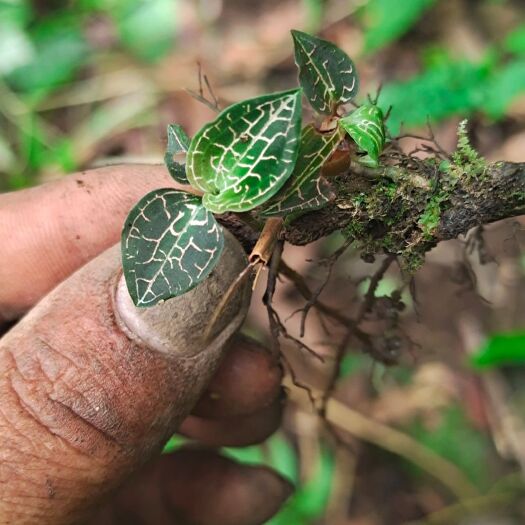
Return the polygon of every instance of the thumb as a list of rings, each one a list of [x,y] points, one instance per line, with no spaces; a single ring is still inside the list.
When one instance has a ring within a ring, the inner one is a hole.
[[[215,370],[226,342],[242,323],[248,308],[250,289],[246,286],[237,292],[210,341],[203,347],[202,334],[209,318],[230,285],[246,264],[244,252],[233,236],[226,231],[225,247],[220,262],[209,278],[187,294],[147,310],[134,308],[123,283],[118,246],[110,249],[81,269],[47,296],[15,327],[0,342],[0,523],[66,524],[81,519],[93,504],[159,450],[193,406]]]

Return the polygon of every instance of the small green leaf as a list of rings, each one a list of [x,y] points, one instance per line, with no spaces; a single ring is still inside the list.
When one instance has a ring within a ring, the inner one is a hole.
[[[135,304],[140,307],[152,306],[159,302],[185,293],[193,288],[209,275],[218,261],[223,247],[223,231],[211,213],[202,206],[200,199],[192,195],[172,189],[159,189],[151,192],[141,199],[128,215],[122,234],[122,259],[124,274],[129,292]]]
[[[493,335],[476,354],[472,357],[471,362],[475,367],[480,368],[509,365],[525,365],[525,331],[518,331],[516,332],[503,333]]]
[[[298,158],[293,173],[287,183],[263,211],[261,215],[266,217],[273,216],[282,216],[291,213],[304,212],[320,208],[330,200],[332,193],[330,186],[320,175],[320,169],[335,150],[342,139],[342,132],[338,128],[335,132],[328,134],[318,132],[313,125],[307,125],[302,132]]]
[[[295,52],[295,61],[299,69],[299,80],[312,107],[320,113],[329,115],[335,113],[337,107],[350,101],[358,92],[359,82],[355,66],[350,58],[340,49],[332,43],[296,30],[292,30]]]
[[[292,173],[297,156],[301,121],[301,91],[296,89],[247,100],[233,105],[222,111],[214,121],[204,126],[192,139],[188,153],[186,167],[188,180],[196,188],[204,192],[203,205],[213,213],[223,213],[227,211],[244,212],[259,206],[277,193]]]
[[[187,153],[191,141],[181,126],[176,124],[172,124],[167,126],[167,135],[168,139],[166,152],[164,158],[165,163],[171,176],[178,182],[182,184],[188,184],[188,180],[186,174],[185,165],[174,160],[173,156],[180,153]]]
[[[380,153],[381,154],[385,141],[385,134],[383,118],[383,114],[380,108],[373,104],[365,104],[354,111],[349,115],[339,120],[339,124],[350,136],[356,143],[362,152],[366,152],[366,156],[359,159],[361,163],[370,167],[377,167]]]

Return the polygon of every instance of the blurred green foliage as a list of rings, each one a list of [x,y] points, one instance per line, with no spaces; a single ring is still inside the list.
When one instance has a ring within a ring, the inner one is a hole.
[[[32,184],[35,176],[50,170],[70,171],[80,167],[86,159],[77,143],[80,139],[71,130],[72,123],[55,122],[56,113],[48,110],[46,104],[70,85],[104,72],[109,57],[119,55],[140,66],[155,63],[174,50],[179,29],[179,0],[81,0],[64,8],[42,5],[26,0],[0,0],[0,122],[5,121],[0,128],[0,189],[14,189]],[[389,122],[390,132],[396,134],[403,123],[409,128],[424,125],[428,119],[435,123],[454,115],[467,116],[478,111],[492,119],[502,119],[509,107],[525,89],[525,24],[520,24],[485,51],[484,59],[476,63],[460,58],[460,52],[451,56],[440,43],[430,42],[420,50],[422,71],[411,78],[389,81],[384,88],[379,102],[383,110],[393,107]],[[421,18],[430,14],[439,0],[369,0],[357,12],[363,25],[365,60],[374,53],[408,33]],[[141,114],[134,100],[134,112],[103,108],[97,122],[107,119],[103,126],[92,124],[108,136],[114,131],[133,124]],[[322,29],[322,21],[329,11],[327,0],[302,0],[298,3],[304,14],[305,27],[311,31]],[[111,124],[112,111],[117,111],[120,118],[119,126]],[[147,111],[153,102],[149,101],[140,109]]]
[[[509,53],[517,55],[525,55],[525,24],[522,24],[508,34],[504,40],[503,49]]]
[[[364,6],[360,12],[364,27],[364,52],[368,54],[377,50],[392,42],[405,34],[419,19],[425,12],[430,7],[434,4],[436,0],[369,0]]]
[[[105,105],[93,112],[71,133],[61,131],[63,126],[47,119],[54,114],[45,112],[45,102],[73,82],[92,76],[111,52],[147,63],[156,62],[173,50],[177,32],[177,0],[82,0],[66,9],[41,6],[26,0],[0,0],[0,139],[0,189],[17,189],[31,184],[33,175],[50,168],[58,168],[65,172],[76,169],[90,143],[110,135],[124,123],[130,125],[142,109],[146,110],[152,102],[142,97],[143,108],[137,107],[137,100]],[[98,23],[104,25],[106,41],[101,43],[91,32]],[[2,180],[1,173],[8,175]]]
[[[444,409],[437,424],[426,425],[420,420],[416,420],[409,428],[411,435],[421,443],[442,457],[447,459],[459,468],[470,480],[473,484],[481,490],[485,490],[490,486],[493,479],[490,469],[489,454],[491,450],[491,445],[487,436],[474,427],[460,407],[452,404]]]
[[[480,369],[493,367],[525,365],[525,331],[517,331],[492,335],[471,359],[472,366]]]
[[[301,480],[299,474],[299,460],[295,450],[284,436],[276,434],[262,445],[240,449],[223,449],[226,455],[246,464],[261,464],[272,468],[295,485],[295,491],[279,514],[269,521],[265,525],[309,525],[322,517],[330,496],[335,466],[333,455],[327,448],[321,448],[316,462],[316,466],[311,476],[306,480]]]
[[[12,69],[6,77],[7,84],[15,90],[30,94],[32,99],[41,97],[57,86],[71,80],[74,75],[85,63],[89,55],[89,46],[81,32],[79,22],[68,15],[62,15],[34,24],[31,29],[31,38],[30,43],[32,52],[27,61]]]
[[[148,61],[154,61],[165,55],[172,50],[174,38],[177,30],[177,4],[172,0],[144,0],[136,1],[121,0],[115,3],[115,7],[110,13],[115,23],[121,43],[130,51],[138,57]]]
[[[428,121],[435,123],[454,115],[468,116],[474,112],[481,112],[490,118],[495,120],[503,118],[508,108],[518,95],[525,93],[525,58],[516,55],[509,59],[494,49],[487,51],[484,61],[477,63],[455,59],[443,53],[419,74],[407,80],[387,84],[382,91],[379,102],[384,111],[392,107],[388,125],[392,134],[398,134],[402,124],[409,128],[423,125]]]

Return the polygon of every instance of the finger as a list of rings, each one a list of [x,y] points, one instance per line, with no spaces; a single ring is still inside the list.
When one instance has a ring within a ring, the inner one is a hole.
[[[41,186],[17,192],[0,195],[0,244],[3,248],[0,263],[0,318],[7,320],[20,316],[59,283],[88,261],[118,241],[126,215],[134,204],[145,194],[153,189],[175,185],[164,166],[140,165],[125,165],[108,167],[79,173]]]
[[[161,458],[151,465],[135,480],[121,490],[115,499],[96,516],[91,525],[186,525],[261,525],[275,514],[291,493],[292,487],[286,480],[265,467],[247,467],[225,458],[210,450],[190,449],[186,448]]]
[[[240,289],[227,309],[209,345],[203,348],[201,337],[202,327],[246,262],[243,250],[231,234],[225,231],[225,245],[219,265],[209,278],[187,294],[148,309],[134,308],[120,274],[120,254],[117,246],[112,248],[81,269],[46,297],[0,341],[0,516],[8,522],[55,524],[75,522],[103,495],[159,450],[197,401],[215,369],[227,340],[242,322],[248,307],[250,288]]]
[[[192,412],[193,415],[211,418],[227,418],[250,415],[270,405],[279,397],[282,377],[282,369],[277,358],[266,348],[251,338],[238,334],[233,339],[231,345],[211,383]]]
[[[214,447],[221,446],[247,446],[262,442],[277,430],[281,421],[283,403],[280,399],[271,405],[249,415],[237,417],[220,419],[210,419],[191,416],[185,419],[179,428],[179,433],[206,445]]]

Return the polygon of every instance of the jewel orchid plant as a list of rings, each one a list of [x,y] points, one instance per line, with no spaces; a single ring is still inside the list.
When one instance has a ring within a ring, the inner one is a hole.
[[[224,244],[223,230],[213,214],[250,212],[262,220],[278,217],[291,221],[299,215],[322,207],[334,197],[328,180],[322,175],[322,169],[337,149],[352,143],[356,161],[367,167],[377,167],[385,141],[384,119],[380,108],[370,102],[348,113],[344,108],[357,94],[359,82],[354,63],[344,52],[332,43],[299,31],[292,31],[301,88],[264,95],[234,104],[223,110],[215,120],[205,125],[190,139],[178,124],[169,125],[165,164],[174,180],[189,187],[187,192],[171,188],[157,189],[144,196],[129,213],[122,232],[122,258],[124,275],[131,298],[137,307],[150,307],[164,300],[184,294],[208,277],[219,260]],[[320,118],[302,127],[302,93]],[[175,160],[173,156],[185,154],[185,164]]]

